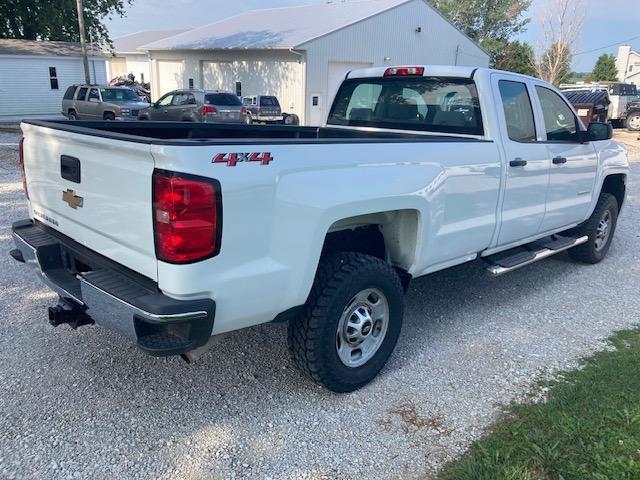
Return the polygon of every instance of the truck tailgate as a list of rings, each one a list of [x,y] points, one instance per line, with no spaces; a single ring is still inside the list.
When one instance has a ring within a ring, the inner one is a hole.
[[[148,144],[109,139],[22,123],[24,137],[24,163],[32,217],[89,248],[152,279],[157,281],[157,262],[155,254],[152,214],[152,199],[151,184],[154,162]]]

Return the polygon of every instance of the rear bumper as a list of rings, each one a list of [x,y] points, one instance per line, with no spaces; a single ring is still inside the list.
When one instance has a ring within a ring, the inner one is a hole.
[[[264,116],[261,115],[253,117],[255,121],[259,122],[272,123],[282,123],[284,119],[285,118],[281,115],[277,116]]]
[[[99,325],[116,331],[133,341],[144,351],[155,356],[179,355],[204,345],[210,339],[215,313],[215,302],[210,299],[182,301],[171,298],[161,293],[154,282],[78,244],[73,240],[38,222],[24,220],[13,224],[12,229],[16,250],[12,251],[12,256],[32,267],[44,283],[57,293],[66,306],[83,312]]]

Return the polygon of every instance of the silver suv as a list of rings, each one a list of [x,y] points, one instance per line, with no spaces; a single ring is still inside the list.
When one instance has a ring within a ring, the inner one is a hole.
[[[139,120],[164,121],[178,121],[220,123],[246,123],[247,108],[242,105],[241,101],[234,93],[217,90],[177,90],[168,93],[163,96],[148,109],[140,114]]]
[[[67,88],[62,101],[62,114],[71,120],[136,120],[140,112],[148,108],[150,104],[142,100],[131,88],[91,85],[74,85]]]

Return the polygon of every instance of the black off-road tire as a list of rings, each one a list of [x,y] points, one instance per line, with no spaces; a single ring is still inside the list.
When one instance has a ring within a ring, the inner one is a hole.
[[[585,243],[569,250],[569,254],[572,259],[578,261],[585,263],[595,264],[604,259],[610,247],[616,229],[619,207],[616,199],[613,195],[606,193],[602,193],[592,215],[585,223],[570,232],[575,236],[582,236],[587,235],[590,239]],[[606,242],[600,249],[596,248],[596,242],[598,227],[601,221],[608,214],[610,217],[610,230]]]
[[[77,114],[75,110],[69,110],[68,114],[67,115],[68,120],[77,120]]]
[[[115,116],[113,113],[107,112],[108,113],[104,113],[103,118],[106,121],[113,121],[115,120]]]
[[[381,259],[360,253],[347,252],[332,254],[321,260],[311,292],[301,315],[289,322],[288,331],[288,345],[295,363],[310,379],[332,391],[341,393],[354,391],[370,382],[385,365],[395,346],[401,329],[404,305],[402,284],[395,270]],[[368,288],[376,288],[384,294],[389,308],[389,319],[386,334],[375,354],[363,365],[356,367],[347,366],[340,360],[336,346],[337,329],[341,316],[356,294]]]

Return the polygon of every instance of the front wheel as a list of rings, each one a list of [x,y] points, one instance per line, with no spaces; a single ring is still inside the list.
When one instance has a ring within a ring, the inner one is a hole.
[[[587,235],[589,238],[587,242],[569,250],[569,254],[572,259],[586,263],[594,264],[599,262],[604,259],[610,247],[617,223],[619,209],[617,201],[613,195],[606,193],[602,193],[592,215],[585,223],[578,227],[573,232],[578,236]]]
[[[295,363],[312,380],[335,392],[348,392],[353,391],[369,383],[385,365],[395,346],[401,329],[403,313],[403,290],[399,277],[392,267],[380,259],[363,254],[350,252],[331,255],[321,261],[311,293],[301,315],[288,324],[288,343]]]

